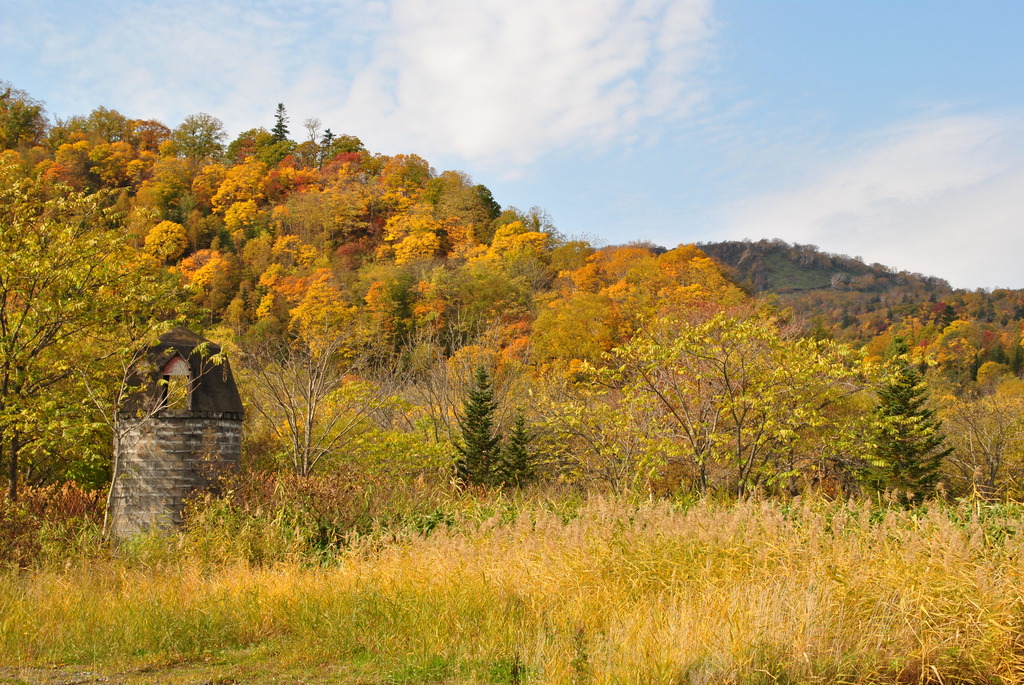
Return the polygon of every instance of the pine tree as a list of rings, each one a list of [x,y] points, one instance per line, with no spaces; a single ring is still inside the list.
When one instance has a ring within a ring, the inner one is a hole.
[[[477,368],[458,423],[462,434],[462,444],[456,446],[460,454],[456,464],[456,476],[468,484],[494,484],[497,473],[500,438],[494,431],[494,417],[497,405],[494,399],[492,383],[486,368],[481,365]]]
[[[906,358],[908,349],[904,342],[897,338],[893,345],[894,354],[893,369],[884,386],[878,391],[879,402],[874,411],[874,425],[868,466],[864,475],[868,484],[879,490],[895,490],[904,502],[910,504],[917,503],[934,493],[943,459],[952,452],[952,448],[943,448],[944,436],[941,432],[942,422],[934,417],[935,411],[927,408],[928,392],[922,375]]]
[[[319,145],[320,149],[318,159],[318,166],[322,166],[323,162],[332,157],[332,148],[335,140],[335,136],[329,127],[327,128],[321,138]]]
[[[271,131],[274,143],[282,142],[288,139],[289,131],[287,124],[288,118],[286,113],[286,109],[283,103],[278,103],[275,115],[275,124]]]
[[[517,487],[524,485],[534,478],[533,460],[528,448],[530,438],[522,412],[520,410],[516,417],[511,431],[505,440],[500,453],[500,463],[498,471],[503,482]]]

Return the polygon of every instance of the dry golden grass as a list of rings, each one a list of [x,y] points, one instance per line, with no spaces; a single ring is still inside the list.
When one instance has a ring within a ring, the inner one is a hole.
[[[152,543],[160,553],[135,551],[70,563],[66,569],[11,572],[0,576],[0,662],[9,666],[67,663],[113,668],[148,660],[200,659],[211,654],[238,654],[226,669],[271,662],[275,669],[331,673],[334,681],[384,682],[721,683],[758,682],[1024,682],[1024,527],[1018,511],[984,506],[879,512],[864,504],[793,502],[701,503],[679,512],[668,505],[592,498],[568,522],[545,506],[499,507],[489,520],[465,519],[427,535],[381,532],[361,538],[326,565],[295,557],[259,565],[195,555],[182,539]]]

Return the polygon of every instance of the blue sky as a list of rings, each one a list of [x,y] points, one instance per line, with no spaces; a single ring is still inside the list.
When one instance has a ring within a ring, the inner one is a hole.
[[[99,105],[175,127],[186,115],[202,111],[221,117],[231,136],[254,126],[271,126],[277,102],[287,105],[293,138],[303,138],[302,121],[315,116],[336,133],[358,135],[373,152],[422,154],[438,171],[457,168],[490,187],[500,204],[546,209],[561,232],[609,244],[646,239],[665,245],[725,239],[780,238],[944,278],[959,287],[1024,287],[1024,4],[1014,0],[514,0],[275,0],[79,1],[7,0],[0,30],[0,77],[44,101],[54,116],[85,114]]]

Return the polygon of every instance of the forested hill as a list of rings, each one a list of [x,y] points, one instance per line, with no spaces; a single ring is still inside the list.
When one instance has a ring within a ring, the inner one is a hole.
[[[827,479],[850,489],[866,466],[859,447],[836,453],[835,444],[861,446],[874,440],[861,425],[873,420],[867,391],[891,365],[914,364],[948,395],[948,418],[997,387],[1024,404],[1023,292],[956,292],[943,281],[775,241],[659,247],[646,243],[602,247],[562,235],[543,209],[502,206],[489,189],[459,170],[438,171],[419,155],[373,153],[357,138],[308,121],[294,138],[284,104],[266,118],[273,128],[253,127],[230,140],[220,120],[206,112],[190,115],[174,127],[100,107],[85,115],[50,121],[40,101],[0,81],[0,283],[0,320],[18,322],[0,327],[0,444],[13,502],[19,481],[37,486],[71,480],[102,488],[109,482],[112,438],[104,418],[117,415],[123,371],[143,344],[171,324],[187,324],[231,353],[244,399],[260,415],[246,427],[246,460],[268,468],[356,470],[368,477],[402,478],[430,470],[476,483],[509,482],[512,457],[495,452],[503,434],[521,448],[531,433],[540,477],[584,487],[746,492],[755,487],[808,488]],[[465,466],[465,397],[493,382],[493,435]],[[964,493],[976,490],[975,461],[964,461],[948,482]],[[316,398],[296,377],[325,373]],[[1009,489],[1011,481],[989,474],[984,487]],[[736,412],[734,401],[757,410]]]
[[[790,309],[815,334],[880,349],[897,333],[923,350],[931,350],[937,357],[963,369],[956,375],[972,378],[986,361],[1009,364],[1016,372],[1022,371],[1021,328],[1024,317],[1024,291],[1004,289],[971,291],[954,289],[943,279],[896,269],[879,264],[866,264],[859,258],[825,252],[812,245],[789,244],[783,241],[762,239],[756,242],[738,241],[699,244],[701,250],[731,271],[735,281],[760,298],[774,298],[780,307]]]
[[[896,289],[908,289],[926,297],[944,297],[953,292],[948,283],[940,278],[902,271],[895,271],[889,267],[877,263],[868,265],[859,258],[825,252],[813,245],[789,244],[783,241],[762,239],[756,242],[746,241],[733,241],[699,244],[700,248],[711,257],[734,270],[736,279],[755,293],[769,292],[779,294],[796,293],[815,290],[855,291],[873,293],[880,293]]]

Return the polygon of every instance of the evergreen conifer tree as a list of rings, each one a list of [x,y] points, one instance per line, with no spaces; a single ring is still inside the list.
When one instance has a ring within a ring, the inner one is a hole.
[[[321,138],[319,145],[318,166],[322,166],[323,162],[326,161],[332,157],[332,148],[335,140],[335,136],[329,127],[327,128]]]
[[[278,103],[275,115],[275,124],[271,131],[274,143],[282,142],[288,139],[289,131],[287,124],[288,118],[286,113],[286,109],[283,103]]]
[[[935,411],[927,408],[928,392],[921,374],[906,357],[909,348],[898,337],[893,344],[894,359],[892,372],[879,392],[879,402],[874,411],[874,423],[868,467],[864,475],[867,483],[878,490],[896,490],[905,503],[917,503],[934,493],[943,459],[952,452],[952,448],[943,448],[944,436],[941,432],[942,422],[934,417]]]
[[[456,476],[467,484],[493,484],[498,474],[498,464],[500,436],[495,434],[494,425],[494,417],[497,405],[494,399],[491,378],[483,365],[477,367],[470,390],[465,401],[462,415],[458,422],[462,437],[462,444],[456,446],[460,454],[456,464]]]
[[[519,487],[530,481],[534,476],[532,456],[529,451],[528,447],[530,436],[527,430],[524,416],[520,410],[516,416],[511,432],[507,435],[500,453],[500,466],[499,470],[501,479],[505,483]]]

